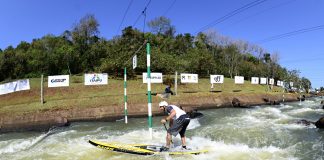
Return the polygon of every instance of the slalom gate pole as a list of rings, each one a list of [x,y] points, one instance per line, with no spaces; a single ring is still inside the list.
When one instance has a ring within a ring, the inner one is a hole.
[[[148,43],[146,44],[147,56],[147,86],[148,92],[147,90],[148,100],[148,124],[150,136],[151,139],[153,139],[152,121],[152,105],[151,88],[151,78],[150,61],[150,43]]]
[[[126,66],[124,69],[124,107],[125,121],[126,125],[128,123],[127,114],[128,114],[127,107],[127,79]]]

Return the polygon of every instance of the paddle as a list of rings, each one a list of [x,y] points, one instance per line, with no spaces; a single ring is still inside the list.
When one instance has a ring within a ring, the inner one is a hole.
[[[168,130],[165,123],[162,124],[164,125],[166,132]],[[169,142],[173,143],[172,138],[172,134],[171,136],[171,141]]]

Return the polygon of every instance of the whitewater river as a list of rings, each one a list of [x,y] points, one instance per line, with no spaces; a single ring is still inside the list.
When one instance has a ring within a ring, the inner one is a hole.
[[[113,152],[97,148],[89,144],[87,140],[94,139],[102,141],[130,143],[153,144],[164,144],[166,134],[164,128],[159,122],[161,117],[154,117],[153,121],[153,140],[149,139],[147,125],[147,118],[131,118],[126,126],[123,121],[111,122],[92,122],[72,123],[68,128],[56,128],[47,133],[31,132],[0,134],[0,160],[27,159],[33,160],[38,159],[58,159],[62,160],[75,159],[106,159],[118,160],[131,159],[204,159],[222,159],[226,160],[249,159],[255,160],[260,159],[271,159],[275,160],[286,159],[310,159],[319,160],[324,159],[324,129],[321,130],[312,125],[306,126],[294,123],[301,119],[305,119],[315,121],[324,116],[324,110],[319,108],[321,108],[320,101],[324,99],[316,98],[305,100],[300,105],[299,102],[287,103],[276,106],[259,106],[250,109],[236,108],[232,108],[214,109],[201,111],[205,116],[201,118],[192,120],[187,131],[187,146],[194,149],[209,149],[208,153],[200,155],[172,156],[166,155],[144,156]],[[175,147],[180,146],[180,141],[179,137],[173,137]]]

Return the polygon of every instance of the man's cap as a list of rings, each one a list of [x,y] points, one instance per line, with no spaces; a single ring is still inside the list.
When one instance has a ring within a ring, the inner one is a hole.
[[[166,101],[162,101],[159,103],[159,107],[164,106],[168,106],[168,103]]]

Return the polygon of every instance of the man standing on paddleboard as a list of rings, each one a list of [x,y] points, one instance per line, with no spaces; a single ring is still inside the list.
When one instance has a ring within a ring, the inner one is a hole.
[[[161,151],[168,151],[170,147],[171,141],[171,137],[172,135],[175,136],[179,133],[181,137],[181,140],[183,149],[187,149],[186,146],[186,141],[185,132],[188,125],[190,121],[189,115],[187,115],[185,111],[174,105],[167,105],[169,104],[165,101],[163,101],[159,103],[159,109],[164,111],[168,113],[168,116],[165,118],[161,119],[161,123],[164,124],[168,121],[169,121],[169,129],[167,129],[166,144],[166,146],[161,148]]]

